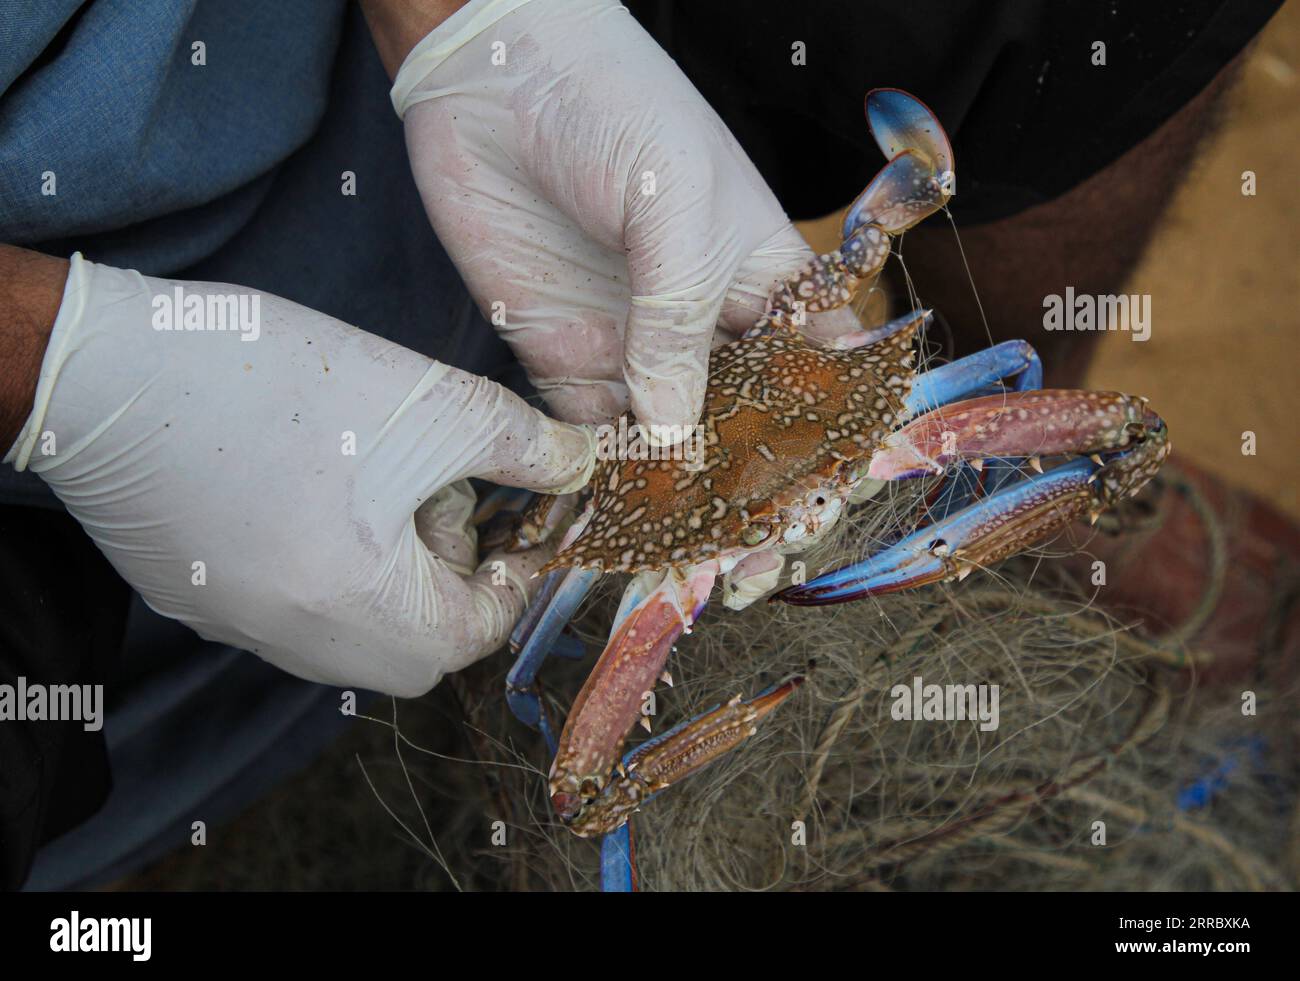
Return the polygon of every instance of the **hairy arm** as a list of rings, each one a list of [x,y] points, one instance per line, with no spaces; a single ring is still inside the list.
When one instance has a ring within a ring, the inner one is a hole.
[[[12,445],[32,407],[43,357],[53,324],[59,309],[69,264],[66,260],[11,246],[0,244],[0,456]]]

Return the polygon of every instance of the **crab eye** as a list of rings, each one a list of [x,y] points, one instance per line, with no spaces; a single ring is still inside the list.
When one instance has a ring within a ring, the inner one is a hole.
[[[763,542],[769,535],[769,529],[765,527],[756,525],[750,525],[743,530],[742,539],[746,545],[754,546]]]

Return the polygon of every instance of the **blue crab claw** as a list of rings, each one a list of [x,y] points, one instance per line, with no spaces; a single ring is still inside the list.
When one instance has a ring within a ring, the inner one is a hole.
[[[867,121],[873,136],[885,156],[891,159],[906,150],[918,151],[930,164],[937,175],[954,172],[954,157],[948,136],[935,115],[924,103],[907,93],[893,88],[882,88],[870,91],[865,99]]]
[[[864,225],[875,224],[891,235],[896,235],[910,228],[943,207],[950,195],[945,192],[930,163],[919,153],[908,150],[893,158],[876,176],[850,207],[843,224],[843,236],[847,240]]]
[[[1103,510],[1140,490],[1159,468],[1170,451],[1165,425],[1152,413],[1143,413],[1143,432],[1126,431],[1126,449],[1116,452],[1101,451],[1086,458],[1078,458],[1023,481],[1006,486],[989,497],[908,536],[891,547],[864,560],[778,593],[774,598],[796,605],[825,605],[922,586],[934,582],[963,578],[976,568],[984,568],[1042,542],[1084,516],[1093,522]]]
[[[830,605],[870,596],[901,591],[964,576],[976,567],[987,566],[1035,544],[1075,519],[1089,513],[1092,500],[1091,482],[1098,468],[1089,459],[1081,459],[1009,487],[990,497],[908,536],[892,546],[864,560],[820,576],[803,585],[787,588],[773,598],[794,605]]]
[[[558,742],[549,777],[552,804],[558,816],[580,837],[607,832],[618,824],[602,824],[608,817],[604,808],[588,806],[610,782],[609,774],[628,734],[640,716],[640,704],[660,676],[675,641],[696,620],[706,603],[716,577],[716,564],[706,564],[681,571],[669,570],[666,574],[638,576],[628,587],[605,649],[574,700]]]
[[[1140,399],[1117,392],[1041,389],[998,393],[945,405],[915,418],[888,437],[872,457],[868,473],[875,480],[893,480],[943,472],[952,462],[1023,456],[1034,458],[1113,452],[1153,439],[1162,441],[1165,428],[1162,420]]]
[[[952,151],[947,137],[937,119],[923,103],[898,90],[880,88],[867,96],[867,119],[877,143],[890,160],[849,208],[843,224],[843,236],[846,241],[865,225],[875,224],[891,234],[901,233],[943,207],[955,193],[955,176]]]

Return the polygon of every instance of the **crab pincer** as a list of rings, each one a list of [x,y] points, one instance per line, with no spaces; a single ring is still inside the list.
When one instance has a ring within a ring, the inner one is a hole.
[[[606,646],[573,703],[548,777],[552,804],[558,816],[580,836],[611,829],[588,826],[584,809],[608,787],[623,744],[639,713],[640,706],[661,676],[673,644],[702,611],[716,576],[711,567],[682,574],[670,569],[648,593],[628,595]]]
[[[852,243],[858,230],[873,224],[893,235],[899,234],[943,207],[955,193],[954,157],[947,134],[929,109],[914,97],[898,89],[882,88],[869,93],[865,101],[868,126],[879,147],[890,159],[848,209],[843,227],[845,244]]]
[[[1141,399],[1112,392],[1046,390],[1002,393],[942,407],[915,419],[885,440],[887,446],[874,456],[868,474],[875,479],[889,480],[943,472],[950,463],[962,461],[980,465],[984,458],[1026,457],[1038,473],[923,528],[890,547],[859,562],[782,591],[775,598],[794,605],[827,605],[958,578],[1039,544],[1082,517],[1094,521],[1101,512],[1140,490],[1160,467],[1170,451],[1165,424]],[[1041,457],[1086,455],[1044,471]]]
[[[617,766],[616,773],[596,795],[584,802],[580,820],[569,823],[570,830],[583,837],[608,834],[623,826],[630,816],[657,793],[672,786],[723,756],[757,733],[757,725],[794,693],[805,679],[795,676],[747,700],[738,694],[724,704],[716,706],[641,744]]]

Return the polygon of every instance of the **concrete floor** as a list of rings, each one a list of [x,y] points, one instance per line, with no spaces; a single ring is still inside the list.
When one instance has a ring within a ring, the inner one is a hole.
[[[1300,346],[1300,48],[1300,3],[1284,6],[1258,39],[1224,108],[1222,127],[1207,140],[1181,186],[1172,189],[1173,201],[1144,258],[1121,291],[1152,295],[1152,329],[1149,341],[1135,344],[1125,332],[1102,335],[1086,383],[1089,388],[1118,390],[1147,396],[1169,425],[1176,458],[1190,460],[1260,494],[1300,520],[1300,454],[1296,453],[1295,421],[1300,414],[1300,383],[1295,374]],[[836,244],[838,218],[800,224],[805,236],[820,250]],[[1257,194],[1252,197],[1242,195],[1242,172],[1255,172]],[[1243,432],[1256,434],[1256,456],[1242,455]],[[1030,340],[1037,324],[1026,327]]]

